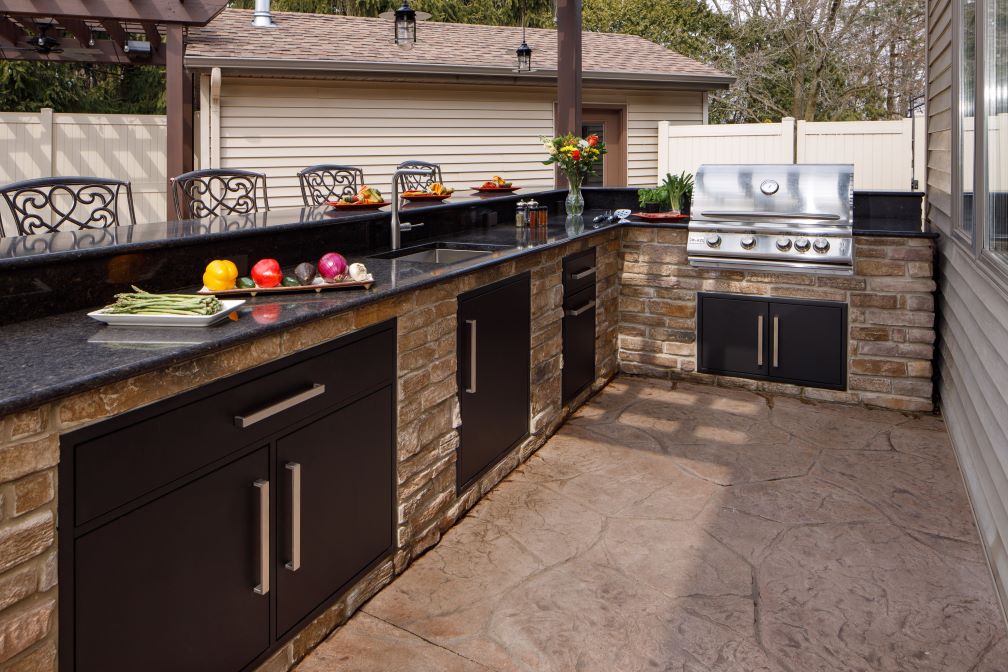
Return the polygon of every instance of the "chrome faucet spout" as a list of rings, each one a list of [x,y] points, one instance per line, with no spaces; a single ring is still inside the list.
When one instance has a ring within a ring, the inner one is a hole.
[[[434,179],[435,173],[434,168],[422,168],[420,169],[399,169],[394,173],[392,181],[392,190],[391,233],[391,249],[395,250],[400,248],[401,231],[407,231],[424,225],[419,223],[400,222],[400,197],[399,190],[401,176],[422,176]]]

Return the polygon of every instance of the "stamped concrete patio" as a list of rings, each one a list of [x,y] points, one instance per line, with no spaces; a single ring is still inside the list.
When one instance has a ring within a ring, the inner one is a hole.
[[[301,663],[299,672],[504,670],[629,672],[634,670],[774,672],[929,670],[990,672],[1008,670],[1008,639],[953,452],[940,419],[758,395],[741,391],[620,377],[585,407],[542,449],[479,504],[433,548]]]

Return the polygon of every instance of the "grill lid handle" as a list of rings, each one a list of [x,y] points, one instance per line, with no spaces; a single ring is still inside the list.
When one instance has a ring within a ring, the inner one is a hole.
[[[701,211],[702,217],[737,218],[747,217],[758,218],[795,219],[824,220],[840,220],[841,216],[831,213],[801,213],[754,211]]]

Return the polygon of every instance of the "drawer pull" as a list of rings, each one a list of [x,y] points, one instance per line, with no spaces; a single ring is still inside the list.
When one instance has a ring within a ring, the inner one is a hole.
[[[779,316],[773,316],[773,341],[772,362],[772,366],[776,368],[779,367]]]
[[[235,416],[235,424],[240,428],[246,428],[252,425],[321,395],[327,390],[324,384],[315,383],[311,388],[267,407],[246,415]]]
[[[565,311],[565,316],[572,317],[577,317],[596,306],[596,301],[593,299],[588,301],[585,305],[579,308]]]
[[[762,315],[759,315],[757,321],[757,366],[762,367],[764,362],[763,357],[763,329],[764,319]]]
[[[252,483],[259,491],[259,566],[259,584],[253,588],[255,594],[264,595],[269,594],[270,584],[269,550],[270,546],[270,525],[269,518],[270,510],[269,481],[260,479]]]
[[[469,327],[469,334],[470,338],[469,349],[470,353],[469,372],[469,383],[465,391],[470,394],[475,394],[477,389],[477,320],[466,320],[466,323]]]
[[[583,279],[592,275],[596,272],[596,268],[597,267],[593,266],[580,272],[571,274],[570,277],[573,280],[579,280]]]
[[[289,462],[284,466],[290,472],[291,484],[291,499],[290,503],[291,521],[291,560],[284,564],[286,568],[294,573],[301,567],[301,490],[302,484],[301,471],[301,463]]]

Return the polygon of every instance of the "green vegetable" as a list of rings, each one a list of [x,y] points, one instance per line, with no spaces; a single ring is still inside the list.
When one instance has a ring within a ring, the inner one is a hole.
[[[249,277],[241,277],[236,280],[236,287],[243,289],[252,289],[256,288],[256,283]]]
[[[679,175],[675,176],[669,173],[660,185],[654,188],[638,190],[638,198],[641,208],[650,204],[657,204],[659,210],[670,211],[681,211],[686,202],[691,199],[694,183],[692,175],[684,171]]]
[[[285,287],[297,287],[301,286],[301,282],[294,276],[287,275],[282,278],[281,285]]]
[[[104,312],[113,314],[212,315],[222,310],[222,303],[213,295],[161,294],[154,294],[146,292],[134,286],[135,293],[120,293],[115,296],[116,302],[104,308]]]

